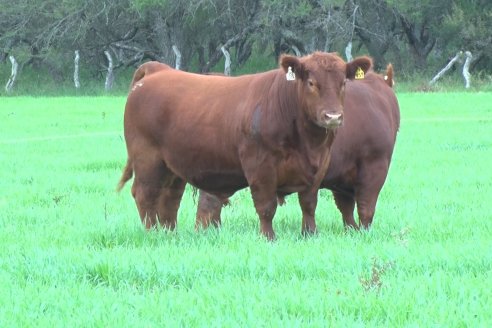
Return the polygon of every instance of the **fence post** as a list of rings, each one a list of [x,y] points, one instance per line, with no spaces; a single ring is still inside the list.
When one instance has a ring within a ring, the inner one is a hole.
[[[181,66],[181,60],[182,56],[181,53],[176,45],[173,45],[172,48],[176,56],[176,58],[175,69],[179,70]]]
[[[352,61],[353,57],[352,56],[352,41],[349,41],[346,46],[345,51],[346,61],[348,62]]]
[[[227,51],[223,45],[221,48],[221,50],[225,57],[224,72],[224,73],[226,76],[230,76],[231,74],[231,67],[230,69],[231,64],[230,53]]]
[[[11,93],[12,90],[15,84],[18,72],[18,64],[14,56],[10,55],[9,58],[10,61],[12,66],[11,75],[5,87],[5,89],[7,93]]]
[[[469,67],[472,60],[472,55],[470,51],[466,51],[465,54],[465,58],[466,56],[465,62],[463,66],[463,70],[462,72],[465,82],[465,87],[466,89],[470,88],[470,82],[471,84],[470,78]]]
[[[75,50],[74,67],[74,76],[73,76],[75,88],[78,89],[80,88],[79,73],[79,58],[80,60],[79,50]]]
[[[105,85],[105,90],[108,91],[112,89],[114,79],[113,68],[113,60],[111,54],[107,50],[103,52],[108,60],[108,65],[106,78]]]
[[[462,55],[463,54],[461,50],[460,52],[457,53],[454,58],[452,58],[446,66],[429,82],[429,85],[432,85],[446,73],[452,66]]]

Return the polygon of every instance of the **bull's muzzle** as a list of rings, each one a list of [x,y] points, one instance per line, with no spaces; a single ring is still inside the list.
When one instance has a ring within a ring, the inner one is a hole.
[[[323,127],[328,128],[336,128],[342,124],[343,120],[343,114],[341,113],[334,113],[326,111],[324,111],[323,110],[321,119]]]

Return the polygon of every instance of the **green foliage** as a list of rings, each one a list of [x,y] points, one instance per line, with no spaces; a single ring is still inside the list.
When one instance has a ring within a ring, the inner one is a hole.
[[[118,195],[114,190],[126,158],[126,152],[122,134],[124,97],[2,97],[0,103],[0,153],[2,190],[0,194],[0,327],[153,327],[158,326],[187,327],[236,326],[246,327],[363,326],[375,327],[440,326],[487,327],[492,325],[490,313],[492,260],[492,217],[488,206],[492,188],[492,143],[490,137],[492,122],[492,93],[398,93],[402,121],[388,178],[381,193],[373,228],[365,232],[344,231],[341,218],[328,191],[321,191],[317,214],[319,235],[308,238],[300,236],[300,211],[295,197],[287,197],[287,204],[279,208],[274,221],[279,240],[270,244],[258,236],[258,222],[249,193],[242,190],[231,199],[232,205],[223,209],[223,228],[197,232],[193,228],[196,202],[189,188],[185,193],[179,215],[177,232],[143,230],[128,186]]]
[[[490,54],[492,51],[492,35],[489,33],[492,28],[492,4],[489,2],[474,6],[470,6],[467,1],[454,4],[452,13],[445,17],[442,28],[442,42],[447,44],[449,48],[453,49],[466,50],[472,51],[472,54],[477,54],[477,52],[486,58],[490,58]],[[491,70],[492,66],[489,60],[484,60],[482,57],[481,64],[479,61],[478,66],[483,69]]]
[[[445,16],[450,13],[453,6],[453,1],[441,0],[422,0],[416,1],[394,0],[388,0],[387,2],[396,10],[403,13],[409,19],[417,24],[428,23],[432,23],[436,27]]]
[[[40,2],[25,0],[15,2],[0,0],[0,63],[7,63],[8,55],[14,55],[21,67],[38,71],[37,75],[44,74],[45,65],[57,81],[70,70],[74,50],[81,50],[81,60],[95,81],[107,64],[104,51],[109,51],[113,57],[117,71],[150,60],[157,60],[172,64],[176,60],[172,45],[177,45],[182,54],[182,70],[211,71],[223,57],[220,48],[223,44],[235,55],[232,60],[238,71],[247,71],[242,66],[251,57],[263,56],[264,49],[268,49],[271,60],[275,62],[281,53],[298,51],[305,54],[318,50],[337,52],[343,54],[348,42],[352,40],[353,54],[370,54],[374,59],[377,67],[384,67],[388,61],[399,64],[402,71],[424,73],[442,68],[448,58],[460,50],[470,50],[475,57],[470,70],[477,73],[490,71],[492,64],[492,35],[492,4],[488,0],[424,1],[388,0],[374,1],[340,0],[302,1],[258,0],[251,1],[191,0],[126,0],[116,1],[48,0]]]
[[[134,0],[130,1],[131,5],[140,11],[155,9],[157,8],[162,9],[166,9],[166,6],[169,5],[169,1],[163,0]]]

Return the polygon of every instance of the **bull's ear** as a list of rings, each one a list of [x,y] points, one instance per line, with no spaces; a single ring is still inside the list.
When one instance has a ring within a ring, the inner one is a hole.
[[[372,59],[366,56],[361,56],[363,57],[358,57],[353,60],[353,61],[346,63],[346,77],[349,79],[359,78],[369,71],[369,70],[372,66]]]
[[[291,72],[295,74],[295,75],[293,79],[298,78],[303,79],[304,75],[304,66],[298,57],[293,56],[289,55],[282,55],[280,58],[280,66],[282,67],[286,74],[288,74]],[[292,79],[292,78],[292,74],[290,78],[287,75],[287,79]]]

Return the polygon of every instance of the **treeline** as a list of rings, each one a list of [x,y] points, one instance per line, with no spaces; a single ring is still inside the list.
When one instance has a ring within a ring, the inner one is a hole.
[[[81,66],[95,76],[108,69],[109,54],[114,69],[133,66],[148,60],[157,60],[174,65],[177,51],[181,54],[181,69],[208,72],[223,58],[222,46],[231,53],[233,72],[253,56],[261,54],[271,57],[273,64],[280,53],[306,54],[315,50],[336,51],[342,54],[369,54],[374,58],[376,67],[380,68],[391,62],[402,72],[429,71],[441,68],[460,51],[470,51],[474,57],[469,69],[473,72],[492,70],[492,0],[245,0],[22,0],[14,1],[0,0],[0,62],[8,65],[10,56],[14,56],[20,68],[47,69],[55,81],[66,79],[74,69],[74,51],[79,50]]]

